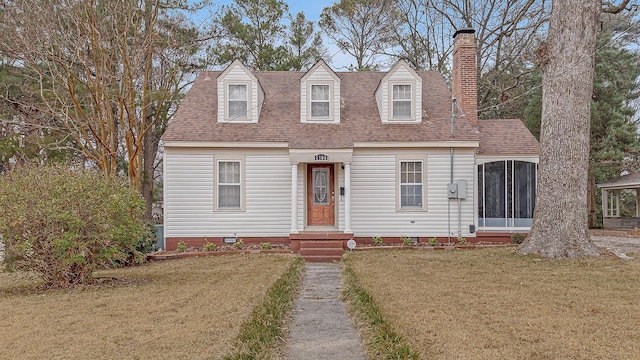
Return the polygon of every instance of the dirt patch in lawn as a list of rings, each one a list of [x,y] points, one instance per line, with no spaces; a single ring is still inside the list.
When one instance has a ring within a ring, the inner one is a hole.
[[[99,359],[215,359],[229,349],[239,330],[240,326],[276,279],[280,277],[295,258],[289,255],[254,255],[230,256],[194,258],[155,263],[139,267],[106,271],[97,274],[103,285],[68,291],[58,290],[39,292],[31,291],[38,283],[31,278],[12,274],[0,274],[0,313],[3,319],[0,323],[0,359],[34,358]]]
[[[591,229],[590,232],[592,241],[599,247],[612,251],[618,250],[636,257],[640,254],[640,229],[626,230],[609,230]]]
[[[624,261],[610,255],[580,260],[550,260],[514,254],[512,249],[483,249],[479,250],[440,252],[365,252],[348,254],[344,259],[356,272],[362,284],[380,307],[384,317],[392,323],[403,337],[421,352],[423,359],[640,359],[640,333],[636,330],[640,319],[637,302],[640,297],[640,261]]]

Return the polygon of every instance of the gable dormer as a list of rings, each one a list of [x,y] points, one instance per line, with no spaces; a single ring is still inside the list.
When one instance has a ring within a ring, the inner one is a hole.
[[[375,93],[376,100],[381,119],[383,123],[420,123],[422,120],[422,77],[409,66],[404,60],[400,60],[394,65],[382,79]]]
[[[340,84],[341,80],[329,66],[323,60],[319,60],[300,80],[300,95],[301,100],[300,109],[300,118],[302,123],[340,123]]]
[[[218,110],[217,122],[242,123],[257,123],[260,115],[260,111],[264,100],[264,91],[257,78],[253,73],[238,60],[234,60],[217,78]]]

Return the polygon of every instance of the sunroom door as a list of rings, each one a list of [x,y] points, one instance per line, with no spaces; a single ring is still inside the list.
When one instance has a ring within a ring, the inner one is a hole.
[[[334,169],[333,165],[321,165],[309,165],[307,173],[307,193],[308,215],[308,226],[332,226],[335,224],[334,211],[334,200],[335,196],[334,185]]]

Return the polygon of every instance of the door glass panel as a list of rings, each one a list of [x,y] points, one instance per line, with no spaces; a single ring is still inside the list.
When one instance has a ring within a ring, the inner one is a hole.
[[[329,205],[329,197],[328,193],[329,189],[329,168],[313,168],[312,171],[313,205]]]

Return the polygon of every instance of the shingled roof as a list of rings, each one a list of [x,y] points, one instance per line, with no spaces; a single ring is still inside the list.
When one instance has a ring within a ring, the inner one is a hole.
[[[480,144],[477,155],[496,156],[531,155],[538,156],[540,149],[539,143],[522,122],[517,119],[493,119],[491,120],[479,120],[478,124],[480,139]]]
[[[397,142],[450,140],[450,128],[451,94],[441,74],[434,71],[418,72],[423,79],[422,103],[423,107],[422,122],[415,124],[382,124],[374,94],[385,72],[340,72],[336,74],[341,78],[341,118],[339,124],[312,124],[300,122],[300,79],[305,72],[254,72],[265,92],[265,101],[257,124],[217,123],[217,78],[221,73],[205,71],[199,75],[171,122],[163,137],[164,142],[188,141],[225,142],[288,142],[289,148],[298,149],[323,148],[351,148],[354,142]],[[479,141],[478,135],[465,119],[461,118],[455,125],[455,141]]]
[[[613,189],[629,189],[636,188],[640,187],[640,171],[626,174],[616,178],[611,179],[607,181],[597,184],[598,188]]]

